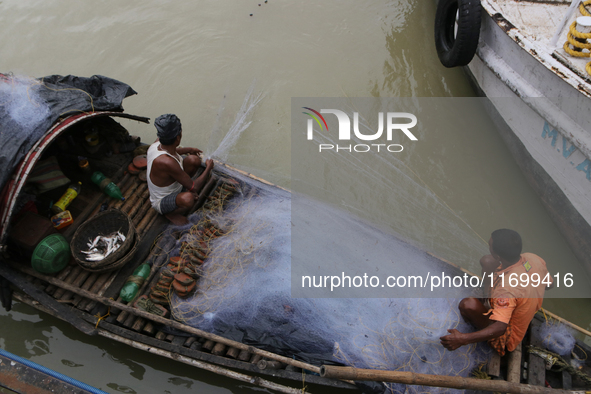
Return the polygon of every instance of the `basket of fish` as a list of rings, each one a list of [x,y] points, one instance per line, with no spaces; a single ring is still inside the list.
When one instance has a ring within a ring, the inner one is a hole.
[[[84,223],[77,229],[70,243],[70,249],[75,260],[82,268],[94,272],[102,272],[116,269],[121,267],[131,259],[135,253],[135,229],[131,220],[127,214],[115,209],[111,209],[100,213]]]

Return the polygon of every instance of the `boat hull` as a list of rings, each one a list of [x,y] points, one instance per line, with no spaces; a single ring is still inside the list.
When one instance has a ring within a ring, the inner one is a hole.
[[[551,57],[540,56],[535,46],[520,35],[517,29],[499,15],[483,12],[480,43],[477,54],[466,69],[480,94],[489,98],[486,107],[499,132],[522,171],[577,257],[591,275],[591,174],[589,120],[587,116],[591,108],[591,99],[585,90],[586,86],[580,78]]]

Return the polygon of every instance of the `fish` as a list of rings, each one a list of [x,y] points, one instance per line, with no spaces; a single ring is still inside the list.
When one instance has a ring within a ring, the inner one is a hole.
[[[109,255],[117,249],[116,246],[117,246],[116,241],[116,239],[108,239],[107,242],[107,250],[106,254],[107,256]]]
[[[105,255],[98,253],[94,253],[86,256],[86,260],[88,261],[92,261],[94,262],[103,260],[105,257]]]
[[[80,252],[87,255],[86,258],[87,261],[98,261],[102,260],[120,248],[127,238],[119,231],[117,231],[105,236],[99,235],[93,239],[89,239],[90,242],[87,243],[88,250],[81,250]]]
[[[102,236],[97,236],[88,244],[89,250],[95,247],[99,241],[101,237]],[[90,238],[89,241],[91,240]]]

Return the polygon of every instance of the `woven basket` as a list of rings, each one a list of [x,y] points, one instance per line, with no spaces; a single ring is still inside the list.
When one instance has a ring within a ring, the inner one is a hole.
[[[94,272],[102,272],[116,269],[121,267],[130,260],[135,252],[135,229],[131,220],[127,214],[115,209],[111,209],[100,213],[84,223],[77,229],[70,243],[70,247],[72,255],[76,262],[84,269]],[[100,235],[108,235],[119,230],[127,238],[119,249],[100,261],[94,262],[86,261],[86,255],[80,252],[88,249],[87,243],[91,240]]]

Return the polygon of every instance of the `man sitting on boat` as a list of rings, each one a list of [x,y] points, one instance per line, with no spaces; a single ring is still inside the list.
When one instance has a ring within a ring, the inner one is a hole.
[[[508,351],[513,351],[523,338],[536,312],[541,308],[544,294],[546,288],[551,288],[553,284],[552,278],[547,270],[545,261],[537,255],[530,253],[521,254],[522,242],[520,235],[515,231],[507,229],[501,229],[493,232],[489,241],[489,249],[491,254],[483,257],[480,261],[482,268],[482,274],[486,281],[490,281],[490,273],[494,273],[494,285],[484,299],[470,298],[463,299],[459,305],[460,312],[465,321],[475,326],[479,330],[471,333],[462,333],[455,329],[448,329],[449,334],[440,338],[442,345],[447,349],[452,351],[464,345],[485,341],[502,356]],[[529,276],[528,286],[524,287],[520,276],[524,273]],[[508,279],[512,276],[518,278],[516,286],[510,286],[516,283]]]
[[[150,194],[150,199],[153,209],[164,215],[175,225],[182,225],[188,222],[183,213],[192,206],[200,191],[206,182],[214,165],[211,159],[206,161],[205,171],[193,182],[193,177],[202,163],[199,155],[202,151],[196,148],[180,147],[182,136],[182,128],[179,118],[173,114],[166,114],[158,117],[154,123],[157,130],[158,139],[149,148],[147,154],[147,181]]]

